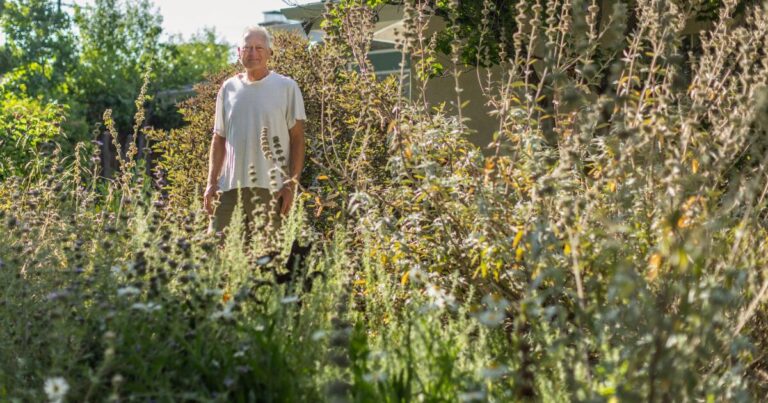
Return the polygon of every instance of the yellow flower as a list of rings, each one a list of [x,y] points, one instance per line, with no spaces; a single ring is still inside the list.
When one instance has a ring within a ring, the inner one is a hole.
[[[652,282],[657,278],[663,259],[661,255],[655,252],[649,259],[649,269],[646,275],[647,280]]]

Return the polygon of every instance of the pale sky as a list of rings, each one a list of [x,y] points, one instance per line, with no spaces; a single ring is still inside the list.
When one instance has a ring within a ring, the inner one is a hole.
[[[263,12],[289,7],[293,4],[306,4],[315,2],[319,0],[223,0],[205,1],[183,0],[152,0],[160,10],[163,20],[163,30],[166,35],[182,33],[187,38],[205,27],[214,27],[218,35],[228,42],[233,45],[239,40],[244,28],[250,25],[255,25],[263,21]],[[91,0],[73,0],[78,4],[87,4]]]

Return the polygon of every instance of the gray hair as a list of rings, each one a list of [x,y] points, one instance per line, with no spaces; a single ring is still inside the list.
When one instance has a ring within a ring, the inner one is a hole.
[[[244,29],[240,42],[240,45],[243,45],[246,37],[251,34],[257,33],[262,35],[266,40],[268,48],[271,49],[272,47],[272,37],[268,30],[261,26],[250,26]]]

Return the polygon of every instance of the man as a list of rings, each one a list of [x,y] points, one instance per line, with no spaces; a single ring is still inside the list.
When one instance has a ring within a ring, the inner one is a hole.
[[[252,221],[257,204],[261,204],[267,211],[273,230],[279,225],[281,214],[287,214],[291,207],[304,162],[305,146],[303,122],[306,118],[302,96],[297,84],[291,79],[269,70],[267,64],[272,54],[270,33],[262,27],[252,27],[245,30],[241,43],[237,49],[239,61],[246,70],[224,81],[217,96],[214,128],[210,149],[208,183],[204,195],[204,208],[212,216],[211,230],[218,232],[223,230],[229,223],[235,207],[239,200],[243,207],[247,224]],[[280,165],[262,151],[262,132],[264,128],[272,147],[288,150],[287,177],[280,173],[275,176],[273,168]],[[273,211],[267,210],[273,197],[278,201]],[[221,192],[218,206],[213,208],[217,192]]]

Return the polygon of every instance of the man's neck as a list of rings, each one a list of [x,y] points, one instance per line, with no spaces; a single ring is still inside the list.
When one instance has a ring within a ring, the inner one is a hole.
[[[247,77],[249,81],[258,81],[264,78],[269,74],[269,70],[265,68],[261,69],[247,70]]]

